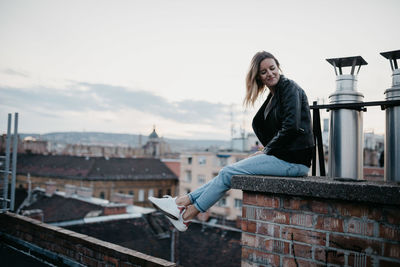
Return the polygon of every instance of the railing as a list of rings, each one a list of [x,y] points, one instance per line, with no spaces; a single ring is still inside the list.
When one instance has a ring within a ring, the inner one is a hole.
[[[313,112],[313,127],[314,141],[316,145],[314,150],[312,164],[312,175],[315,176],[316,174],[316,160],[318,155],[320,176],[326,176],[324,153],[322,139],[321,125],[320,118],[320,109],[333,110],[344,109],[348,109],[366,112],[368,106],[380,106],[382,111],[386,109],[386,108],[396,106],[400,106],[400,100],[392,100],[388,101],[374,101],[370,102],[348,103],[337,104],[317,105],[316,100],[310,108]]]
[[[11,155],[10,151],[11,141],[11,127],[12,115],[8,114],[7,134],[6,138],[5,155],[0,157],[0,177],[3,176],[3,182],[0,184],[3,188],[2,193],[3,193],[0,197],[0,201],[2,204],[0,207],[0,213],[9,210],[14,211],[15,197],[16,168],[17,161],[18,139],[18,113],[15,113],[14,118],[14,130],[13,139],[12,160],[10,160]],[[9,184],[9,174],[12,177],[11,182],[10,195],[8,191]],[[10,162],[12,167],[10,172]]]

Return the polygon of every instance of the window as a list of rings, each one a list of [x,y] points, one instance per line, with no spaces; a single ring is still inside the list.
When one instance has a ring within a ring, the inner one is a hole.
[[[242,208],[242,200],[240,199],[236,199],[235,198],[234,203],[235,208],[240,209]]]
[[[206,180],[206,179],[205,175],[198,175],[198,184],[203,185],[201,184],[205,184]]]
[[[198,157],[198,164],[201,165],[205,165],[206,163],[206,157]]]
[[[186,170],[188,171],[185,171],[185,176],[184,180],[185,179],[184,181],[190,183],[192,180],[192,172],[190,170]]]
[[[161,198],[163,195],[163,191],[164,190],[160,189],[158,191],[158,198]]]
[[[148,197],[153,197],[154,195],[154,190],[153,189],[149,189],[148,192]]]
[[[142,202],[143,200],[144,202],[144,191],[145,190],[141,189],[139,191],[138,197],[138,201]]]
[[[192,163],[192,157],[188,157],[187,160],[187,164],[191,165]]]
[[[167,195],[171,195],[171,189],[168,188],[167,191]]]
[[[217,206],[221,207],[225,207],[226,205],[226,198],[224,197],[222,198],[217,202]]]
[[[100,197],[101,199],[105,199],[105,193],[104,192],[100,192],[99,198]]]
[[[130,192],[129,190],[129,195],[130,195],[134,196],[134,192],[131,190]]]

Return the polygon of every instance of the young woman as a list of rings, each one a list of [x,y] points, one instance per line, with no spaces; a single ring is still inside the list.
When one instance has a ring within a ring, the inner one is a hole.
[[[174,226],[180,231],[186,231],[191,220],[195,218],[200,212],[205,212],[223,196],[225,192],[231,188],[231,179],[233,175],[258,175],[281,176],[307,176],[311,163],[313,146],[314,146],[312,131],[310,111],[306,94],[295,82],[281,75],[279,61],[270,53],[263,51],[257,53],[253,58],[246,79],[246,93],[244,104],[252,106],[259,96],[268,88],[269,95],[254,117],[252,125],[254,132],[264,147],[262,151],[257,152],[245,159],[222,168],[217,176],[207,183],[189,194],[177,197],[166,196],[162,198],[148,197],[154,206],[165,214]]]

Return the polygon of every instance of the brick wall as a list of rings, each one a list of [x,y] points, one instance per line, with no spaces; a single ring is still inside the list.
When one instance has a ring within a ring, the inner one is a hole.
[[[8,213],[0,213],[0,241],[7,242],[7,236],[11,236],[14,240],[16,239],[30,244],[39,247],[44,251],[50,252],[68,259],[86,266],[122,266],[126,267],[141,266],[176,266],[176,264],[162,259],[157,258],[126,248],[91,237],[58,227],[49,225],[26,217],[6,212]],[[56,266],[60,263],[55,262]]]
[[[113,205],[115,206],[108,206],[104,207],[103,215],[108,215],[125,214],[126,212],[126,206],[117,206]]]
[[[258,192],[244,191],[243,196],[242,243],[242,266],[355,266],[359,267],[370,266],[400,266],[400,206],[396,205],[338,200],[296,196]]]

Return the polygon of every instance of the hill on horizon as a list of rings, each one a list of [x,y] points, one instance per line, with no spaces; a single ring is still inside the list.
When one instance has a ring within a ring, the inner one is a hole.
[[[39,134],[31,134],[21,133],[20,135],[22,139],[28,136],[31,136],[37,139],[47,141],[52,143],[71,144],[98,145],[111,146],[123,146],[138,147],[145,144],[148,140],[148,136],[137,134],[121,134],[115,133],[93,132],[51,132],[53,133]],[[198,150],[204,150],[209,148],[230,149],[230,141],[224,140],[212,140],[200,139],[196,140],[186,139],[163,138],[163,140],[169,144],[173,152],[176,152],[193,149]]]

